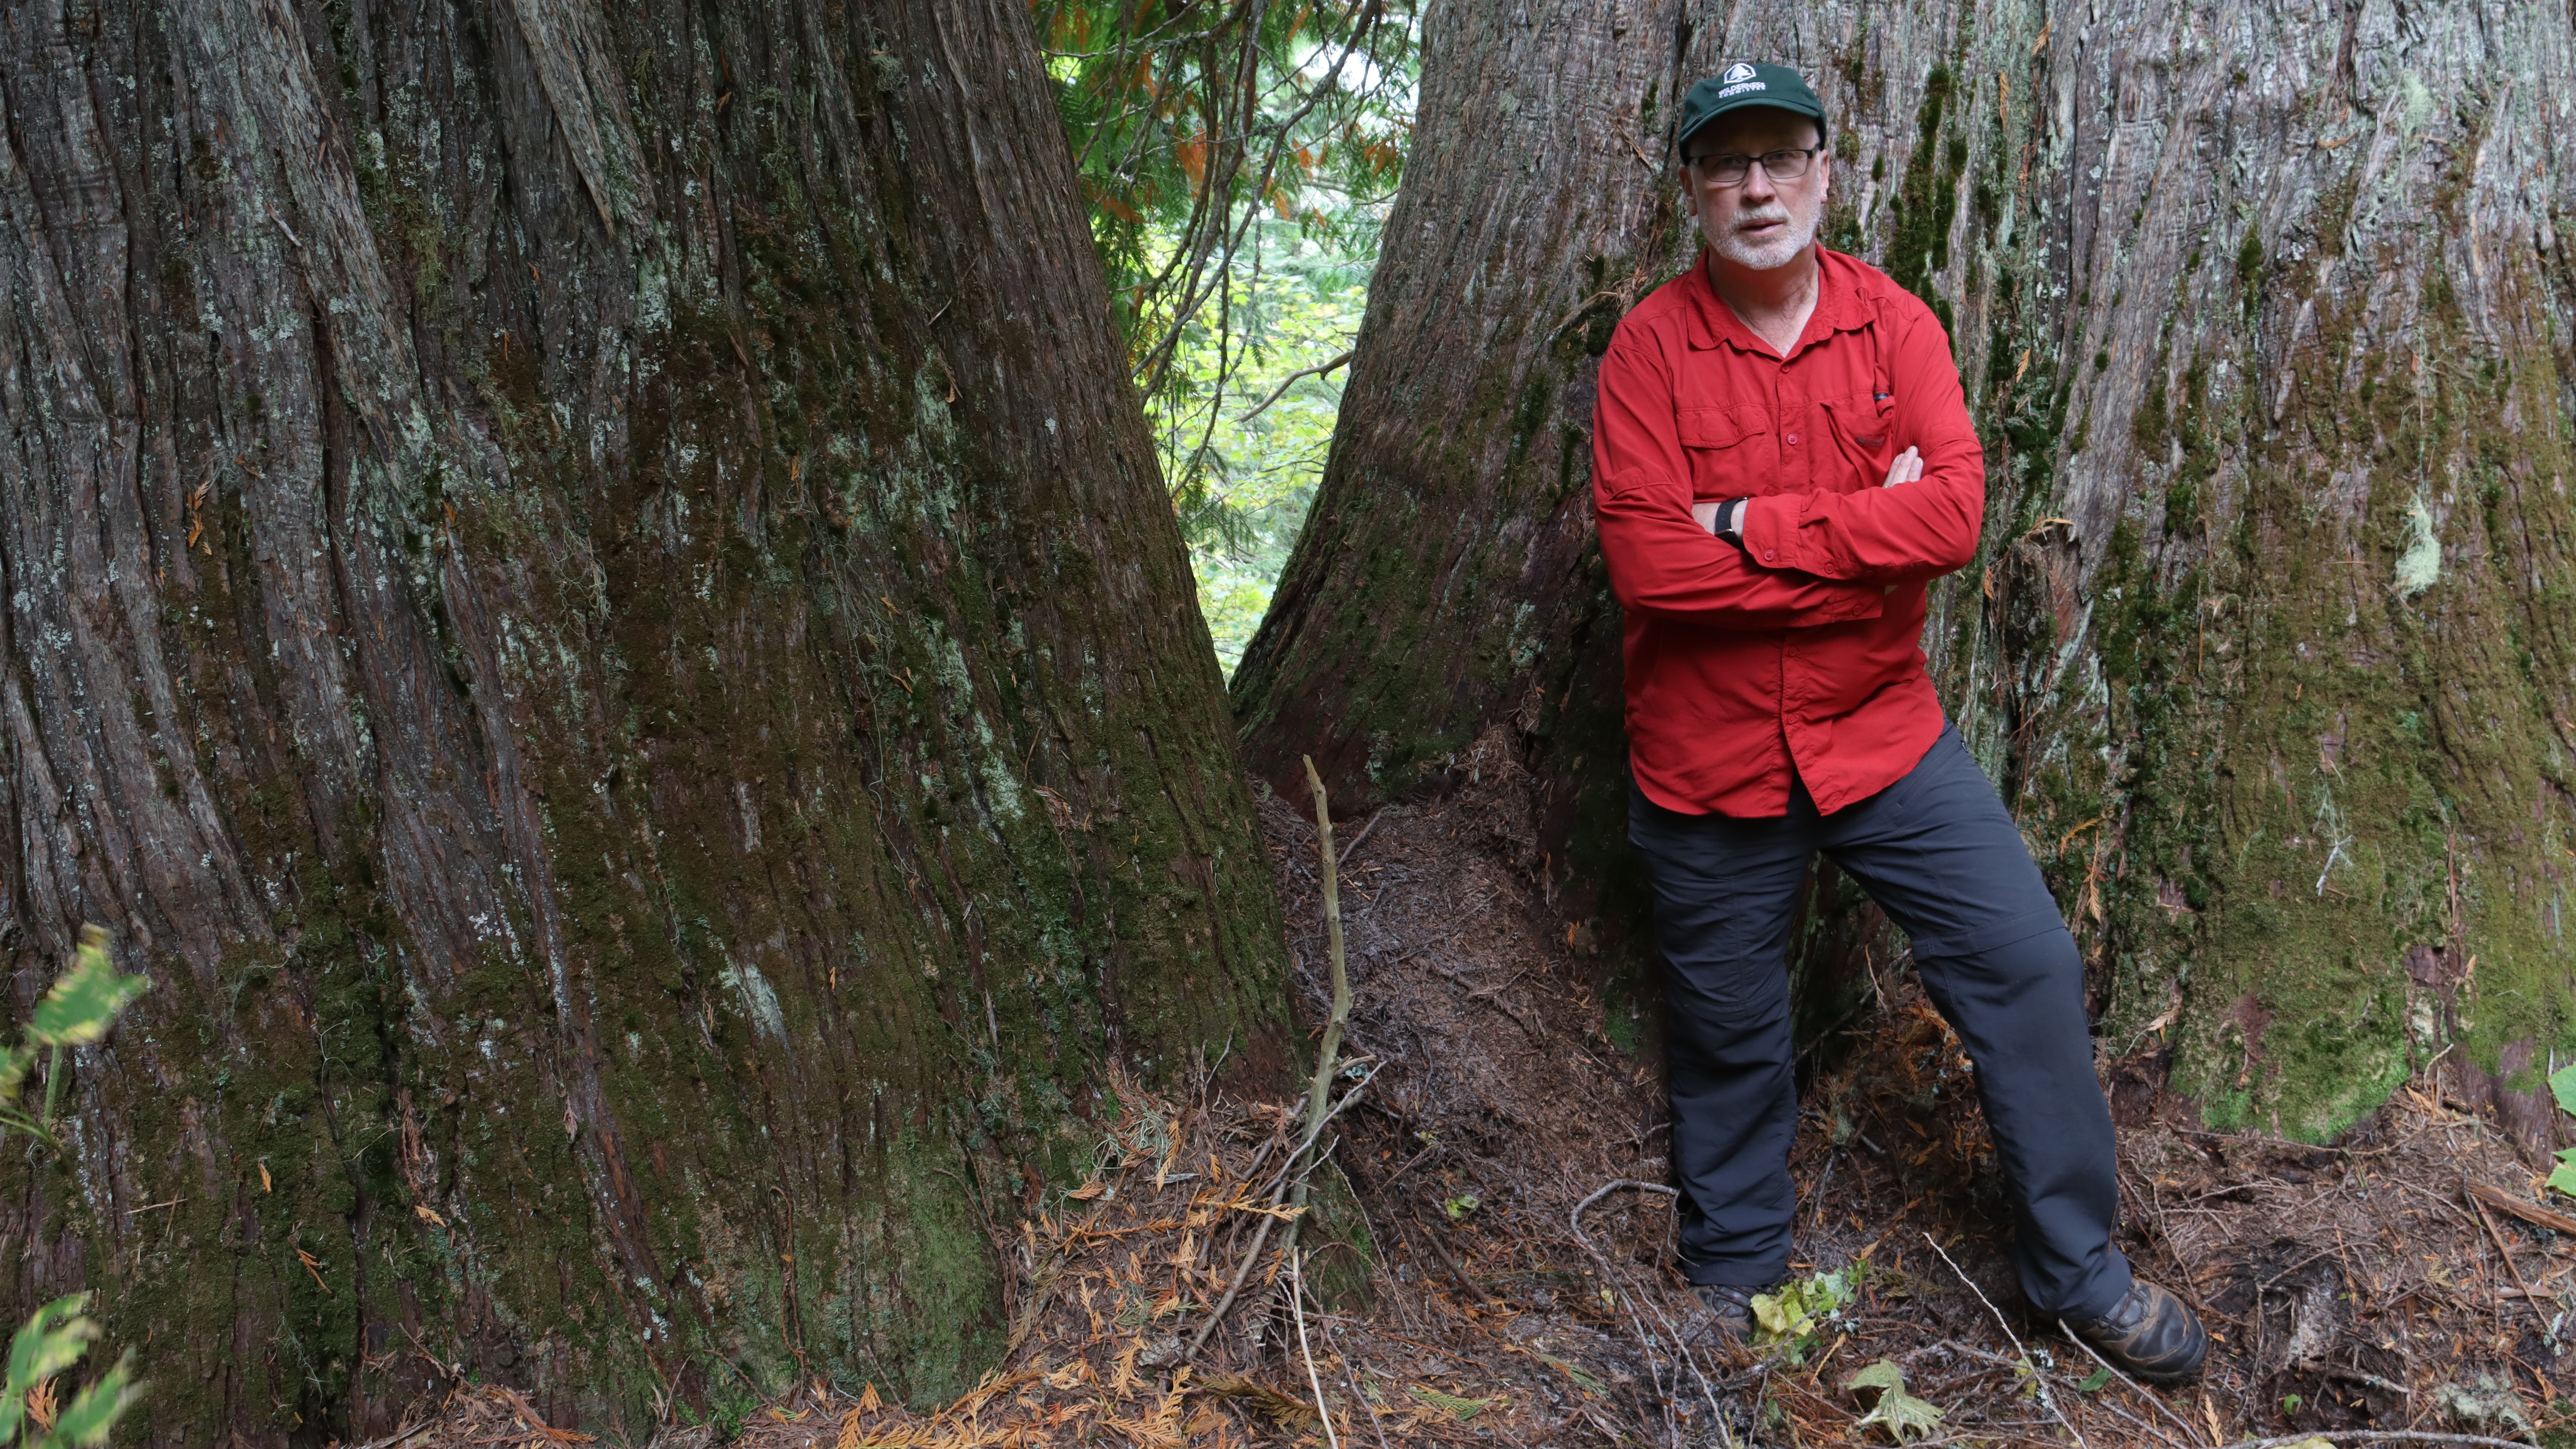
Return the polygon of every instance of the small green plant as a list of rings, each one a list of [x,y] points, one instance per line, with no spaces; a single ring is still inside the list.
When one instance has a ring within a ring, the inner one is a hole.
[[[147,987],[144,977],[118,974],[106,953],[107,933],[98,926],[85,926],[74,963],[39,1002],[19,1044],[0,1051],[0,1139],[13,1128],[52,1143],[51,1129],[63,1080],[61,1057],[66,1048],[101,1041],[118,1014]],[[49,1056],[42,1116],[30,1116],[18,1100],[30,1069]]]
[[[2576,1064],[2571,1064],[2552,1075],[2548,1081],[2557,1105],[2566,1112],[2576,1116]],[[2559,1151],[2556,1155],[2559,1165],[2554,1169],[2547,1182],[2548,1188],[2576,1197],[2576,1147]]]
[[[102,1443],[115,1421],[140,1393],[140,1386],[129,1383],[130,1353],[65,1406],[56,1408],[54,1378],[77,1363],[99,1331],[93,1321],[78,1313],[90,1295],[74,1294],[43,1306],[13,1338],[4,1394],[0,1394],[0,1442],[14,1441],[24,1449],[65,1449]]]
[[[66,1405],[58,1405],[56,1379],[80,1360],[100,1329],[80,1312],[90,1295],[74,1294],[42,1306],[14,1336],[0,1399],[0,1444],[16,1443],[22,1449],[62,1449],[99,1444],[142,1389],[129,1381],[130,1353]],[[107,933],[94,925],[85,928],[73,963],[38,1004],[19,1044],[0,1050],[0,1139],[14,1128],[50,1144],[65,1071],[61,1060],[65,1049],[101,1041],[119,1013],[146,988],[145,978],[118,974],[107,954]],[[29,1073],[42,1060],[47,1066],[41,1112],[31,1115],[20,1102]]]
[[[1825,1323],[1856,1300],[1863,1270],[1860,1264],[1855,1265],[1784,1285],[1777,1293],[1757,1294],[1750,1300],[1758,1344],[1787,1344],[1787,1358],[1793,1364],[1801,1363]]]
[[[1443,1202],[1443,1208],[1448,1217],[1454,1221],[1462,1220],[1477,1210],[1480,1205],[1480,1199],[1474,1194],[1463,1194]]]
[[[1928,1436],[1936,1433],[1944,1412],[1939,1406],[1908,1393],[1901,1369],[1890,1359],[1883,1358],[1853,1374],[1845,1387],[1857,1396],[1865,1391],[1874,1393],[1877,1399],[1867,1415],[1856,1422],[1853,1428],[1884,1427],[1893,1442],[1904,1445],[1909,1434]]]
[[[2304,1401],[2301,1395],[2293,1393],[2284,1396],[2281,1402],[2281,1409],[2285,1416],[2294,1414]]]

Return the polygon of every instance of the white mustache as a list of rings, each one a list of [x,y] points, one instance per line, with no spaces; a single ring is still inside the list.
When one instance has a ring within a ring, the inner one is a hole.
[[[1778,208],[1740,214],[1736,224],[1739,231],[1755,225],[1776,223],[1787,224],[1793,220],[1785,208]]]

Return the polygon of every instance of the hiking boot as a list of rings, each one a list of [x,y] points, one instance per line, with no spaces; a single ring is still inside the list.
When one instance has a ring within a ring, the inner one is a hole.
[[[2196,1315],[2176,1297],[2157,1286],[2135,1278],[2130,1289],[2110,1310],[2098,1316],[2063,1319],[2066,1326],[2110,1363],[2139,1380],[2173,1382],[2194,1378],[2200,1371],[2208,1350],[2208,1335]]]
[[[1765,1290],[1729,1285],[1694,1285],[1692,1291],[1706,1310],[1684,1336],[1688,1339],[1721,1344],[1742,1345],[1750,1340],[1753,1324],[1750,1298]]]

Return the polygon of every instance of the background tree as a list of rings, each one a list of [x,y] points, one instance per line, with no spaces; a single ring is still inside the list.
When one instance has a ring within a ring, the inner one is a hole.
[[[1388,200],[1394,192],[1411,126],[1415,0],[1228,0],[1042,0],[1034,12],[1123,336],[1182,525],[1221,662],[1230,670],[1259,619],[1319,475]]]
[[[1160,427],[1168,478],[1187,527],[1216,534],[1239,526],[1239,511],[1226,509],[1228,461],[1211,434],[1260,399],[1237,386],[1268,342],[1259,295],[1263,256],[1284,260],[1300,237],[1346,257],[1373,254],[1383,205],[1398,181],[1409,128],[1415,16],[1414,0],[1044,0],[1035,10],[1092,226],[1109,276],[1112,310],[1127,341],[1134,374]]]
[[[0,250],[0,571],[1,925],[24,1015],[92,919],[152,986],[113,1041],[75,1054],[63,1155],[13,1148],[4,1196],[14,1308],[91,1287],[111,1346],[143,1350],[142,1438],[174,1444],[362,1438],[454,1373],[525,1386],[548,1419],[639,1437],[696,1406],[813,1375],[935,1399],[988,1363],[1005,1336],[990,1231],[1082,1169],[1091,1096],[1117,1064],[1168,1083],[1206,1068],[1269,1087],[1286,1066],[1275,916],[1214,668],[1023,6],[1009,3],[266,4],[161,0],[23,10],[0,40]]]
[[[2553,224],[2570,202],[2569,33],[2548,9],[2340,4],[2063,7],[2047,3],[1511,6],[1460,1],[1426,15],[1422,115],[1319,501],[1233,688],[1257,769],[1278,782],[1311,750],[1351,809],[1513,756],[1540,780],[1534,838],[1570,940],[1614,939],[1633,985],[1635,900],[1623,890],[1616,614],[1588,530],[1590,380],[1615,317],[1693,256],[1666,167],[1675,90],[1742,55],[1799,65],[1826,99],[1837,166],[1828,240],[1882,264],[1949,322],[1990,463],[1987,544],[1977,564],[1938,589],[1925,643],[1955,718],[2004,786],[2086,947],[2111,1052],[2154,1052],[2212,1119],[2319,1137],[2349,1122],[2450,1041],[2463,1079],[2536,1140],[2550,1131],[2535,1071],[2576,1050],[2564,922],[2571,855],[2571,518],[2566,497],[2576,280]],[[1810,966],[1867,946],[1867,923],[1824,911]]]

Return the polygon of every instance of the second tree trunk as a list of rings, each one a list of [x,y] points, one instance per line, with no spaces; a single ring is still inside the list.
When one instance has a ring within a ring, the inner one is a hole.
[[[2084,946],[2110,1052],[2154,1052],[2212,1120],[2320,1137],[2352,1121],[2445,1044],[2534,1145],[2558,1130],[2532,1091],[2536,1071],[2576,1052],[2576,997],[2562,937],[2574,865],[2576,523],[2566,498],[2576,285],[2553,223],[2571,198],[2570,42],[2561,16],[2470,7],[2046,5],[1498,5],[1456,0],[1429,15],[1422,115],[1321,493],[1234,693],[1257,769],[1284,786],[1298,752],[1329,762],[1340,799],[1431,789],[1506,757],[1539,776],[1533,849],[1568,940],[1616,945],[1617,981],[1639,986],[1639,898],[1625,862],[1617,616],[1589,531],[1589,419],[1596,359],[1617,316],[1697,254],[1668,163],[1677,90],[1741,57],[1797,65],[1825,99],[1835,171],[1825,241],[1885,267],[1948,322],[1990,463],[1986,540],[1978,563],[1938,588],[1924,646],[1954,717],[1999,780]],[[1818,966],[1868,937],[1828,911]]]

